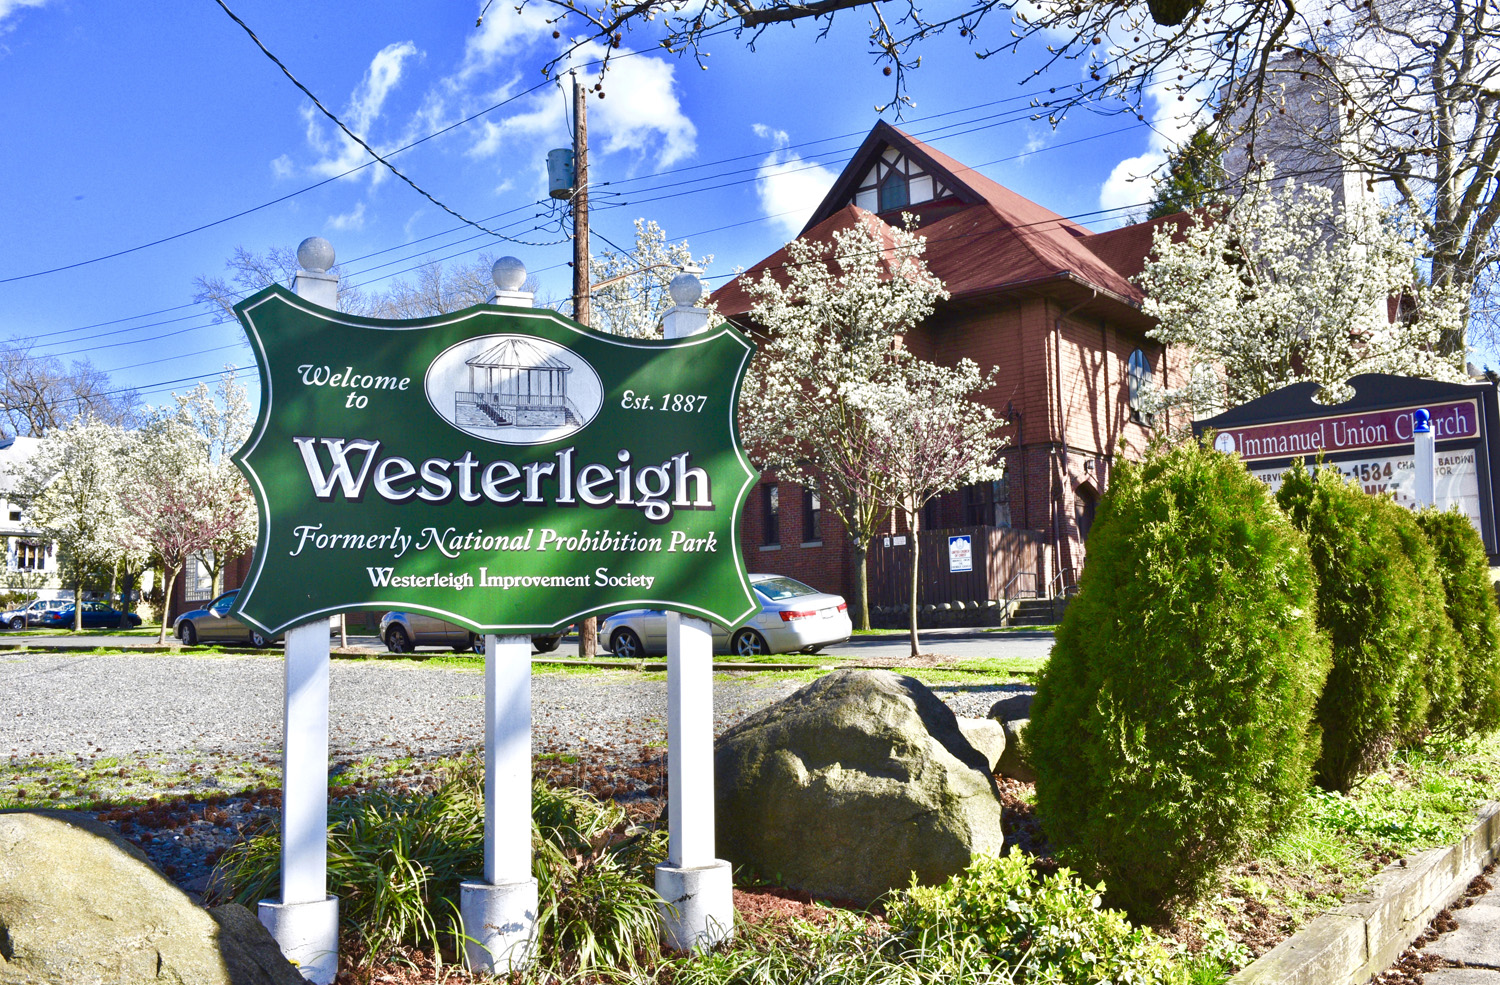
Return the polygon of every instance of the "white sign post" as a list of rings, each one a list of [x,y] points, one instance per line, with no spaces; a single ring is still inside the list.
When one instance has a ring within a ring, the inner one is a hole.
[[[715,857],[715,808],[713,756],[712,631],[709,622],[677,612],[667,612],[668,682],[668,742],[669,838],[667,862],[656,867],[656,890],[665,902],[662,909],[664,942],[670,949],[680,951],[707,947],[732,937],[734,912],[731,864]],[[686,272],[672,279],[671,292],[675,305],[662,318],[666,339],[685,338],[707,330],[707,312],[694,306],[702,291],[701,281]]]
[[[287,630],[284,645],[285,673],[282,814],[281,900],[262,900],[257,908],[259,917],[288,959],[296,963],[303,977],[317,985],[333,985],[338,966],[338,899],[326,893],[329,686],[331,623],[326,617]],[[338,276],[328,273],[334,262],[334,248],[325,240],[312,236],[298,247],[297,295],[329,309],[336,308]]]
[[[1436,472],[1435,439],[1431,424],[1431,415],[1425,408],[1413,413],[1414,467],[1415,476],[1414,495],[1419,506],[1432,506],[1435,502],[1435,476]]]
[[[485,810],[483,882],[461,883],[460,913],[466,937],[465,950],[470,967],[477,971],[505,973],[527,967],[533,959],[538,908],[538,884],[532,874],[531,830],[532,826],[532,699],[531,638],[526,635],[485,635]],[[493,303],[531,306],[532,295],[520,290],[527,274],[524,265],[514,257],[503,257],[495,263],[492,273],[498,289]]]

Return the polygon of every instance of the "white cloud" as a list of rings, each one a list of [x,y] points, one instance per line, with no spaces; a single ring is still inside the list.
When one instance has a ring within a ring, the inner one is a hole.
[[[1177,100],[1174,90],[1157,85],[1148,89],[1150,124],[1148,149],[1144,153],[1119,161],[1101,188],[1099,201],[1102,209],[1134,208],[1140,213],[1151,202],[1155,178],[1173,150],[1190,139],[1199,125],[1196,114],[1202,103]]]
[[[772,219],[786,240],[795,237],[837,178],[837,173],[820,165],[810,165],[795,153],[788,150],[789,137],[786,132],[772,129],[762,124],[754,124],[752,128],[758,138],[771,140],[774,146],[757,171],[757,192],[763,213]]]
[[[0,33],[4,33],[14,29],[15,24],[6,24],[18,11],[27,8],[34,8],[43,6],[49,0],[0,0]]]
[[[295,172],[295,165],[291,157],[287,154],[282,154],[271,162],[271,169],[275,178],[280,179],[288,178],[293,176]]]
[[[491,5],[480,27],[470,35],[466,44],[465,57],[457,78],[449,81],[456,83],[493,68],[507,61],[526,47],[551,35],[553,27],[548,21],[545,10],[541,5],[528,6],[518,14],[513,3]]]
[[[625,152],[643,158],[655,154],[656,165],[662,168],[692,155],[696,150],[696,127],[684,113],[675,89],[675,66],[657,58],[638,56],[613,62],[603,81],[603,99],[593,95],[588,101],[588,119],[591,154],[598,155]],[[571,88],[565,77],[560,91],[550,86],[531,96],[526,109],[501,121],[482,121],[469,155],[486,158],[498,152],[507,141],[519,137],[547,137],[555,142],[553,146],[567,146],[571,139]],[[604,57],[603,46],[587,45],[578,51],[579,62]]]
[[[342,118],[348,127],[372,146],[379,147],[371,132],[381,116],[388,96],[400,84],[408,60],[419,53],[412,41],[389,44],[374,56],[362,80],[352,93]],[[330,140],[325,119],[317,109],[308,104],[303,110],[308,141],[320,158],[312,167],[312,172],[328,176],[340,174],[365,162],[368,158],[365,150],[340,131],[335,131]],[[384,177],[384,168],[372,168],[371,180],[376,183]]]
[[[361,201],[349,212],[329,217],[327,223],[330,229],[335,231],[354,230],[362,229],[364,225],[366,204]]]

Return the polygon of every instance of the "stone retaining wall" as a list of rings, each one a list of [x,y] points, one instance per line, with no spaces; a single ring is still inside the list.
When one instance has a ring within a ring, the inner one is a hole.
[[[1338,908],[1317,916],[1294,935],[1230,978],[1230,985],[1362,985],[1376,974],[1388,968],[1440,910],[1462,895],[1469,882],[1500,855],[1500,803],[1492,802],[1481,807],[1476,824],[1456,845],[1432,849],[1392,864],[1376,876],[1368,890]]]

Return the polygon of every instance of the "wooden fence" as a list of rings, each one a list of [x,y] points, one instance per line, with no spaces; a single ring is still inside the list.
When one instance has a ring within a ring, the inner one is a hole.
[[[1038,531],[980,526],[920,532],[919,554],[919,604],[939,604],[945,602],[978,602],[1044,595],[1047,583],[1043,567],[1043,535]],[[891,606],[909,601],[911,548],[909,535],[876,538],[868,556],[868,575],[871,606]],[[952,571],[950,561],[950,537],[970,537],[971,571]]]

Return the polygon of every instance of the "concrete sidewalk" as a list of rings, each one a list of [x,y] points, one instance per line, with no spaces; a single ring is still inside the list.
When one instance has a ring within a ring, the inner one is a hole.
[[[1467,967],[1438,969],[1424,974],[1427,985],[1500,985],[1500,888],[1496,888],[1477,899],[1469,907],[1450,910],[1457,928],[1442,935],[1423,949],[1427,953]]]

